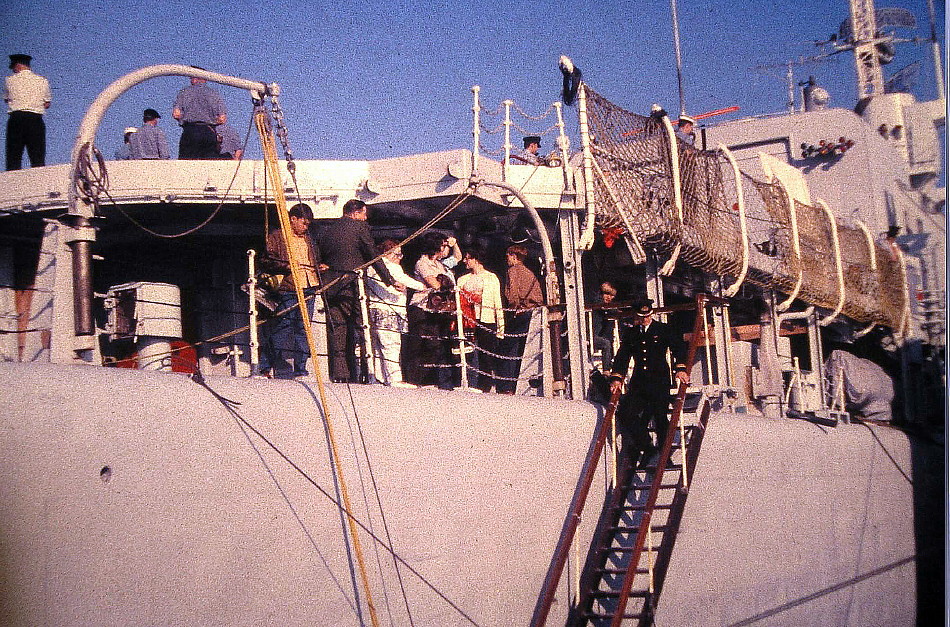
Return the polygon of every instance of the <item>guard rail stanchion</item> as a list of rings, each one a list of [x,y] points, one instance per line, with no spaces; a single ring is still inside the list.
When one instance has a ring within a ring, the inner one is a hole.
[[[681,460],[682,465],[681,474],[683,489],[688,491],[689,487],[689,482],[687,470],[686,445],[686,436],[684,420],[681,412],[679,423],[680,438]]]
[[[724,346],[723,348],[726,366],[726,385],[731,388],[736,386],[736,380],[732,355],[732,334],[730,308],[728,304],[719,304],[722,310],[723,326],[725,331]]]
[[[647,543],[648,566],[649,590],[651,597],[651,603],[652,601],[652,596],[655,590],[654,575],[654,558],[653,541],[652,520],[648,526],[646,537]]]
[[[513,101],[505,99],[504,103],[504,159],[502,163],[502,181],[508,181],[508,175],[511,158],[512,149],[511,138],[511,128],[512,124],[511,115],[511,108]]]
[[[247,250],[248,264],[249,326],[250,368],[250,375],[253,376],[259,374],[259,352],[258,319],[256,304],[256,294],[257,284],[255,264],[255,250],[251,249]]]
[[[479,165],[480,143],[480,110],[479,95],[480,87],[476,85],[471,88],[473,96],[473,103],[472,107],[473,115],[473,128],[472,132],[473,138],[472,167],[472,175],[477,176]]]
[[[704,338],[704,345],[706,361],[706,373],[707,383],[713,384],[713,367],[711,353],[711,348],[709,340],[708,325],[708,319],[705,304],[702,309],[703,332]],[[718,383],[719,378],[717,375],[716,379]]]
[[[457,286],[452,290],[455,303],[455,313],[457,332],[457,337],[459,349],[460,371],[460,384],[463,390],[469,390],[467,370],[467,363],[465,347],[464,322],[464,317],[462,311],[460,290]]]
[[[579,551],[579,545],[578,536],[575,535],[572,542],[573,555],[574,559],[573,579],[572,584],[573,597],[572,606],[577,604],[580,598],[580,583],[581,563]]]
[[[610,467],[610,482],[611,488],[616,488],[618,481],[618,463],[619,453],[617,445],[617,434],[616,417],[615,415],[611,422],[611,439],[610,454],[608,460]]]
[[[361,332],[363,340],[363,346],[361,360],[364,365],[367,383],[371,382],[374,378],[379,381],[383,381],[384,377],[383,373],[377,371],[370,329],[367,294],[365,287],[365,270],[358,270],[357,273],[358,298],[361,318]]]

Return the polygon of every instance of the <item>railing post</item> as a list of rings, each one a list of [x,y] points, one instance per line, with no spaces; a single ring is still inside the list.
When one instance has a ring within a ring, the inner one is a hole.
[[[512,149],[511,138],[511,127],[512,123],[510,110],[513,103],[513,100],[505,100],[503,104],[505,113],[504,122],[504,159],[502,163],[502,180],[507,182]]]
[[[480,87],[475,84],[471,89],[473,96],[473,104],[472,108],[473,114],[473,131],[472,174],[473,178],[478,175],[478,171],[480,148],[480,110],[479,95]]]
[[[595,235],[596,210],[594,189],[593,156],[590,139],[589,122],[587,108],[587,99],[585,86],[582,82],[578,89],[577,99],[578,111],[578,125],[583,155],[582,166],[584,181],[584,206],[586,214],[581,236],[577,246],[581,250],[589,250],[594,243]]]
[[[255,262],[255,257],[256,253],[254,249],[247,250],[248,262],[248,278],[249,312],[249,336],[250,358],[250,375],[253,376],[259,374],[259,352],[258,319],[256,304],[256,294],[257,284]]]
[[[563,117],[562,104],[559,100],[553,103],[555,110],[559,132],[557,144],[561,154],[561,164],[564,180],[564,186],[566,191],[573,192],[574,188],[573,180],[570,176],[570,172],[568,163],[570,142],[569,138],[565,132],[565,126]]]
[[[610,484],[611,488],[615,488],[618,483],[618,460],[619,454],[617,446],[617,435],[616,420],[614,416],[611,421],[611,435],[609,463],[610,467]]]
[[[685,425],[681,415],[680,417],[679,424],[682,467],[681,475],[683,490],[689,490],[689,483],[687,463],[686,452],[686,442]]]
[[[647,542],[648,564],[649,593],[652,596],[655,590],[654,565],[653,537],[652,526],[652,520],[649,520],[647,527]],[[649,513],[645,511],[644,515],[650,517]]]
[[[713,372],[713,367],[711,353],[711,348],[709,340],[708,325],[708,319],[705,304],[702,308],[702,314],[703,332],[707,374],[707,383],[712,384],[714,383]],[[717,372],[716,382],[718,382],[719,377]]]
[[[575,568],[573,570],[573,580],[572,584],[573,596],[572,606],[576,606],[580,598],[580,585],[581,563],[579,552],[579,544],[577,536],[575,535],[572,542]],[[579,514],[578,523],[583,519]]]
[[[462,312],[460,290],[457,285],[453,289],[453,294],[455,301],[455,308],[458,346],[459,346],[460,368],[460,382],[462,389],[467,390],[469,389],[467,370],[466,343],[464,332],[464,318]]]
[[[365,365],[366,380],[368,384],[373,378],[383,383],[385,376],[376,370],[375,353],[373,349],[370,327],[368,310],[367,293],[365,287],[365,270],[357,270],[358,297],[360,309],[361,321],[361,332],[363,339],[363,343],[362,360]]]

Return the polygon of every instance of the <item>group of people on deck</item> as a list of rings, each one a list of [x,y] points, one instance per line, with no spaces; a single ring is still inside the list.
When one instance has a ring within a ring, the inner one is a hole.
[[[52,103],[52,94],[48,80],[32,71],[32,56],[24,54],[11,54],[9,68],[13,73],[5,79],[3,96],[8,108],[8,118],[6,132],[6,171],[22,169],[23,152],[27,154],[31,167],[45,166],[46,160],[46,129],[44,114]],[[229,159],[240,160],[243,154],[243,144],[237,131],[227,123],[227,109],[221,96],[202,79],[192,77],[188,86],[179,91],[172,107],[172,115],[182,128],[178,159]],[[155,108],[146,108],[143,112],[141,127],[125,127],[123,143],[116,152],[115,158],[120,160],[135,159],[158,160],[171,158],[165,133],[159,126],[160,114]]]
[[[209,160],[216,159],[239,160],[243,157],[244,147],[238,132],[228,124],[226,105],[218,92],[206,84],[205,79],[190,77],[190,85],[179,91],[173,104],[172,115],[182,127],[182,134],[179,144],[178,159]],[[161,117],[155,109],[144,109],[142,127],[126,127],[124,134],[124,145],[116,152],[116,159],[169,159],[170,155],[165,134],[158,126],[158,121]]]
[[[532,312],[544,303],[539,279],[523,264],[529,251],[518,244],[507,247],[504,283],[486,267],[491,264],[484,250],[475,247],[463,253],[456,238],[433,230],[421,235],[418,260],[404,268],[402,246],[391,238],[374,243],[368,224],[369,206],[356,198],[344,204],[342,216],[325,226],[317,239],[311,234],[312,212],[304,203],[290,208],[290,252],[299,263],[311,319],[318,287],[326,305],[330,379],[336,382],[369,382],[357,354],[369,355],[362,342],[362,312],[357,270],[376,258],[366,270],[365,281],[376,380],[394,387],[436,386],[448,390],[460,385],[458,361],[452,350],[459,345],[456,306],[460,302],[464,333],[475,350],[468,354],[470,388],[514,395]],[[278,314],[263,323],[259,375],[278,378],[294,378],[307,375],[306,364],[309,354],[294,287],[284,235],[275,228],[267,237],[267,250],[261,261],[262,270],[283,276],[278,288]]]

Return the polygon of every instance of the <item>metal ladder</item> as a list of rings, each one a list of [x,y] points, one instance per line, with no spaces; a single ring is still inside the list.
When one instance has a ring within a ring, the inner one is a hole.
[[[618,476],[618,480],[603,508],[580,580],[581,596],[568,618],[567,625],[618,625],[625,621],[635,621],[640,625],[651,625],[656,606],[663,584],[688,493],[683,472],[680,430],[671,426],[665,447],[666,457],[661,454],[656,463],[643,469],[633,468],[629,461],[625,461]],[[686,477],[691,476],[697,460],[710,410],[709,403],[696,394],[685,399],[682,413],[699,413],[695,424],[684,427],[686,459]],[[674,464],[666,463],[672,453]]]

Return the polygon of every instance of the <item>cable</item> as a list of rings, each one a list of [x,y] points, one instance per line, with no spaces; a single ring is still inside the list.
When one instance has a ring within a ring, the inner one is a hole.
[[[394,546],[380,495],[373,468],[369,455],[359,415],[351,387],[348,382],[346,386],[350,403],[357,426],[357,430],[366,461],[374,494],[380,514],[388,544]],[[411,625],[415,625],[413,619],[401,571],[399,564],[395,557],[395,553],[393,550],[393,562],[407,614]]]
[[[215,399],[219,401],[232,416],[258,437],[308,483],[315,488],[335,506],[345,516],[350,519],[397,560],[402,564],[424,584],[471,624],[478,625],[470,616],[430,582],[406,560],[397,554],[393,548],[376,535],[362,522],[351,513],[324,488],[286,454],[272,442],[258,429],[244,418],[234,407],[238,403],[222,396],[210,386],[200,373],[196,372],[191,378],[194,382],[208,391]],[[324,408],[320,408],[322,414]]]

